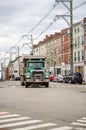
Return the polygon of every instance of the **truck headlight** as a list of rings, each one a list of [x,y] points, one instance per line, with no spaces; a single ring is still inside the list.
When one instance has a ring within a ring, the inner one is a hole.
[[[49,78],[49,76],[46,76],[46,78]]]
[[[30,78],[29,74],[28,76],[27,74],[26,78]]]

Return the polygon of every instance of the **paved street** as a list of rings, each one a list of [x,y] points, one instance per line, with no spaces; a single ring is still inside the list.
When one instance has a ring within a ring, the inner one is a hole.
[[[57,83],[50,82],[50,87],[48,88],[33,87],[29,88],[24,88],[24,86],[20,86],[20,85],[19,81],[6,81],[4,82],[0,82],[0,130],[29,130],[33,129],[42,130],[86,130],[86,85],[73,84],[69,84]]]

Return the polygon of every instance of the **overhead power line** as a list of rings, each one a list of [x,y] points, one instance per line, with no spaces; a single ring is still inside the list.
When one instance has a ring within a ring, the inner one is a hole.
[[[47,18],[48,15],[50,15],[53,10],[57,5],[57,3],[55,3],[52,8],[48,13],[48,14],[44,16],[39,22],[38,24],[34,26],[31,30],[32,31],[38,26],[39,26],[44,19]],[[58,20],[60,19],[58,18],[56,18],[56,15],[53,21],[54,22],[52,22],[39,34],[34,40],[38,39],[41,35],[45,32]],[[77,6],[73,8],[73,10],[77,9],[85,4],[86,4],[86,0]],[[22,35],[20,39],[14,46],[17,46],[15,45],[19,44],[19,42],[23,39]],[[7,52],[5,52],[5,53],[1,60],[3,60],[5,57]],[[70,12],[66,12],[64,15],[68,14]],[[8,53],[10,50],[9,48]]]
[[[54,18],[53,22],[50,23],[48,27],[47,25],[47,29],[46,27],[45,30],[42,31],[34,40],[38,39],[41,35],[45,32],[56,22],[56,18]],[[59,18],[58,17],[58,19],[59,19]]]
[[[30,33],[39,26],[42,22],[43,21],[48,17],[55,8],[59,3],[60,2],[56,3],[56,1],[53,6],[49,12],[36,24],[28,33]]]
[[[53,21],[54,22],[52,22],[46,27],[47,28],[43,30],[34,40],[38,39],[41,35],[45,32],[58,20],[59,20],[59,19],[56,15]],[[73,10],[77,9],[85,4],[86,4],[86,1],[84,1],[84,2],[73,8]],[[70,12],[66,12],[65,14],[62,15],[66,15]]]

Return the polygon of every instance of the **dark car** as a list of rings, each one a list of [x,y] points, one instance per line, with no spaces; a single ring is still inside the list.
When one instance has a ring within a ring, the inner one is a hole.
[[[15,81],[19,81],[20,79],[20,77],[15,77],[14,79]]]
[[[63,83],[71,83],[69,84],[73,83],[77,83],[82,84],[83,79],[81,74],[79,72],[75,72],[77,73],[69,74],[69,75],[64,77],[63,79]]]

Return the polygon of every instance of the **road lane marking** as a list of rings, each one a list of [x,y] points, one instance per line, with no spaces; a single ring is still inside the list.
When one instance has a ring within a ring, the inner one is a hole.
[[[28,130],[40,128],[53,126],[57,125],[58,124],[50,123],[44,123],[46,124],[35,125],[27,127],[20,128],[12,129],[10,130]]]
[[[14,118],[2,120],[0,120],[0,123],[4,123],[8,122],[17,121],[23,120],[30,119],[30,117],[17,117],[19,118]]]
[[[28,120],[30,121],[26,121],[14,123],[1,125],[0,124],[0,128],[4,128],[16,126],[29,124],[34,123],[43,122],[40,120]]]
[[[10,115],[6,115],[0,116],[0,119],[5,118],[13,117],[17,117],[21,115],[16,114],[12,114]]]
[[[50,129],[48,130],[70,130],[74,127],[63,126],[65,127],[61,127]]]

